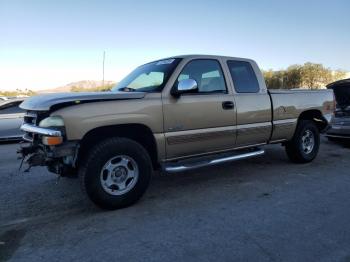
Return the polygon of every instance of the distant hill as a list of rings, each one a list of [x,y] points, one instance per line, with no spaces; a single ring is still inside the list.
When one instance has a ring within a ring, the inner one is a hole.
[[[91,90],[102,88],[103,85],[102,81],[90,80],[81,80],[83,81],[73,82],[66,85],[50,89],[40,90],[36,92],[39,93],[52,93],[69,92],[77,90],[81,91],[85,91],[83,90],[86,89],[86,91],[93,91]],[[113,81],[104,81],[104,86],[111,86],[117,83]]]

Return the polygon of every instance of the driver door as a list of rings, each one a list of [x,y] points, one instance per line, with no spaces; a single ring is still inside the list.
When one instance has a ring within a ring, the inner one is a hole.
[[[167,159],[171,159],[206,153],[210,153],[229,149],[235,147],[236,133],[236,114],[233,95],[229,90],[227,86],[221,64],[218,60],[212,59],[194,59],[185,64],[177,78],[175,85],[181,80],[186,79],[193,79],[197,82],[198,90],[192,93],[183,94],[177,98],[171,96],[170,94],[163,98],[164,125],[166,145]]]

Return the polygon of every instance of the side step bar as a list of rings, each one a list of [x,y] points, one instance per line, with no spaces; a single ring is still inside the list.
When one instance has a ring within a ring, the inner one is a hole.
[[[204,161],[195,161],[191,162],[187,161],[186,163],[182,162],[172,163],[168,163],[163,165],[163,170],[168,173],[174,173],[181,172],[189,170],[191,170],[203,167],[212,166],[228,162],[255,157],[262,155],[266,152],[265,151],[261,149],[254,151],[235,155],[216,158]]]

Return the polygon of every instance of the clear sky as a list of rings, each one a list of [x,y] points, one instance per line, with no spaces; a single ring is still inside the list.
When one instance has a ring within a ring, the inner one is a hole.
[[[254,58],[263,69],[281,69],[293,64],[309,61],[323,64],[328,67],[350,71],[350,0],[291,0],[202,0],[194,1],[186,0],[102,1],[42,0],[34,1],[0,0],[0,90],[20,88],[39,89],[50,88],[81,80],[102,80],[102,53],[106,49],[106,67],[105,80],[118,80],[139,64],[159,58],[182,54],[214,54]]]

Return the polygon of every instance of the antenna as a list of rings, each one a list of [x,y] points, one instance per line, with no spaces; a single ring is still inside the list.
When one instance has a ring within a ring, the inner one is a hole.
[[[105,51],[103,51],[103,58],[102,73],[103,76],[102,77],[102,87],[104,87],[104,81],[105,67]]]

